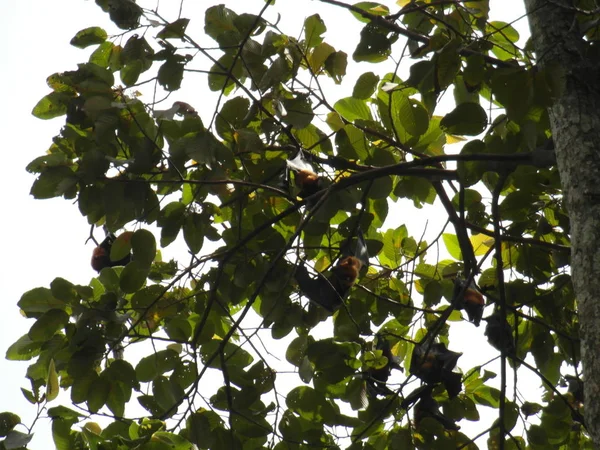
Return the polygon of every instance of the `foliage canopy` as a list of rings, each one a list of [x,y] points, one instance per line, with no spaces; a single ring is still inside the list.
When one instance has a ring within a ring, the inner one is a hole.
[[[355,49],[336,48],[329,40],[326,14],[307,15],[302,30],[280,30],[269,1],[259,12],[232,11],[226,4],[207,7],[201,36],[198,17],[165,19],[159,10],[144,9],[131,0],[95,0],[121,31],[114,35],[97,26],[79,31],[70,44],[93,50],[87,62],[46,79],[52,91],[35,106],[32,114],[42,119],[65,117],[65,123],[47,151],[26,168],[37,176],[30,193],[36,198],[73,198],[89,223],[115,233],[124,228],[135,231],[109,248],[112,261],[133,255],[125,266],[106,267],[85,287],[61,278],[25,293],[17,305],[33,323],[29,332],[7,349],[7,359],[31,361],[23,394],[31,403],[47,407],[56,448],[106,449],[271,448],[433,449],[480,448],[477,433],[485,434],[489,448],[591,448],[581,422],[579,337],[575,300],[569,274],[569,226],[553,156],[546,109],[565,87],[559,67],[538,69],[530,48],[516,46],[520,36],[510,24],[489,20],[489,2],[400,2],[392,7],[370,1],[350,5],[330,0],[310,6],[316,10],[329,2],[360,24],[360,40]],[[471,348],[455,349],[449,331],[464,321],[478,322],[484,309],[490,318],[485,333],[501,352],[482,340]],[[322,288],[340,281],[335,272],[363,238],[371,260],[343,291]],[[409,234],[411,218],[397,212],[398,205],[421,215],[445,213],[446,223],[431,241]],[[213,115],[182,101],[166,102],[189,83],[202,90],[218,94]],[[4,448],[26,446],[30,436],[14,429],[21,419],[9,412],[0,415]],[[300,171],[288,163],[297,157],[320,178],[308,195]],[[160,249],[172,245],[181,235],[189,252],[172,261],[162,261]],[[533,372],[543,389],[543,396],[518,389],[522,372]],[[460,358],[468,353],[484,355],[480,365],[465,368]],[[451,111],[441,114],[439,104],[445,92],[455,93]],[[330,98],[328,86],[343,84],[349,97]],[[74,407],[57,406],[59,390],[67,390]],[[98,412],[108,418],[105,426],[86,418]],[[333,295],[331,308],[324,307],[318,296]],[[494,410],[496,421],[484,421],[486,407]],[[439,245],[445,245],[449,258],[439,259]],[[479,432],[462,432],[470,420]],[[488,363],[500,357],[499,374]],[[449,144],[468,140],[459,152]],[[314,284],[319,295],[308,294]]]

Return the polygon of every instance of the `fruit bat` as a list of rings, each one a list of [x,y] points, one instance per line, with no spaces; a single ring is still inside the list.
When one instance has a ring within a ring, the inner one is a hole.
[[[91,261],[91,265],[93,269],[99,272],[106,267],[123,266],[129,263],[131,259],[131,254],[126,255],[125,257],[117,261],[111,260],[110,255],[111,249],[113,244],[116,239],[115,235],[111,233],[107,233],[106,237],[93,251]],[[124,232],[120,237],[127,233],[131,234],[131,232]]]
[[[567,375],[564,377],[568,384],[567,400],[572,409],[571,414],[572,419],[580,423],[585,426],[584,418],[581,409],[583,407],[584,399],[584,383],[582,379],[571,375]]]
[[[458,277],[455,279],[454,298],[456,302],[456,309],[460,310],[464,309],[468,315],[468,320],[478,327],[482,318],[483,313],[485,306],[485,301],[483,295],[478,291],[474,282],[470,282],[469,286],[466,286],[466,280]],[[461,292],[463,292],[461,297]]]
[[[575,376],[567,375],[564,377],[568,384],[568,392],[572,394],[573,398],[577,403],[578,405],[582,405],[584,401],[584,387],[583,380]]]
[[[310,301],[322,307],[331,313],[339,309],[359,275],[361,268],[368,266],[368,253],[366,243],[360,229],[357,234],[357,240],[356,247],[352,255],[347,255],[341,258],[338,262],[331,270],[331,274],[328,278],[319,273],[317,278],[311,277],[303,263],[299,264],[294,275],[300,289],[307,297]]]
[[[402,371],[400,358],[399,358],[392,353],[390,343],[386,338],[379,334],[376,337],[376,344],[375,349],[382,351],[382,356],[386,357],[387,362],[383,367],[375,369],[371,369],[364,374],[367,392],[372,396],[382,395],[385,396],[395,393],[387,387],[386,383],[391,373],[392,369],[397,369]]]
[[[443,343],[436,343],[430,344],[426,341],[416,345],[413,351],[410,367],[410,372],[419,378],[427,384],[432,385],[439,383],[443,383],[447,391],[450,398],[454,398],[462,390],[462,374],[453,372],[458,359],[463,354],[448,350]]]
[[[304,199],[313,195],[324,188],[324,180],[315,173],[312,167],[305,159],[301,150],[300,150],[296,156],[292,159],[287,161],[287,168],[295,173],[294,177],[295,183],[299,190],[297,196]]]
[[[461,428],[456,423],[439,412],[439,404],[431,395],[432,389],[426,389],[421,394],[419,402],[414,406],[413,417],[416,427],[419,427],[421,422],[425,417],[429,417],[439,422],[445,429],[457,431]]]
[[[516,354],[515,345],[511,327],[507,321],[503,321],[499,311],[495,311],[492,315],[482,319],[487,322],[485,333],[488,339],[488,343],[501,352],[504,350],[505,354],[509,356],[515,356]]]

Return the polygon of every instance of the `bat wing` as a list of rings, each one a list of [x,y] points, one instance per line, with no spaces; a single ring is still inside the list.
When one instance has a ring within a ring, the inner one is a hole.
[[[357,232],[357,241],[355,251],[355,257],[359,259],[362,263],[364,267],[368,267],[369,263],[369,256],[366,241],[363,234],[361,229],[359,228]]]
[[[317,278],[312,278],[303,263],[301,263],[297,268],[295,274],[296,280],[300,289],[310,301],[322,307],[331,313],[337,310],[341,305],[341,298],[337,291],[328,279],[321,275]]]
[[[288,159],[286,162],[288,167],[293,170],[297,171],[306,170],[313,172],[313,168],[306,160],[303,155],[301,149],[296,156],[292,159]]]

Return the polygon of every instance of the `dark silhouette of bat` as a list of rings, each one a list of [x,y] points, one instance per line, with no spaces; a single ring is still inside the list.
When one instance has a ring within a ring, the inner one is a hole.
[[[388,388],[386,384],[392,370],[395,369],[402,371],[401,360],[392,353],[390,343],[383,335],[379,334],[376,337],[376,341],[375,350],[381,350],[382,356],[386,357],[387,362],[383,367],[375,369],[371,369],[364,374],[365,381],[367,392],[372,396],[380,395],[385,396],[395,393]]]
[[[116,239],[115,235],[111,233],[108,233],[105,238],[93,251],[91,261],[91,265],[93,269],[99,272],[106,267],[123,266],[127,264],[131,261],[131,253],[119,260],[113,261],[110,257],[111,249],[113,244]],[[131,234],[131,232],[124,232],[120,237],[127,233]]]
[[[584,403],[584,381],[580,378],[570,375],[565,375],[565,379],[568,385],[567,400],[572,409],[571,414],[572,419],[585,427],[585,421],[581,409]]]
[[[410,372],[429,385],[434,385],[439,383],[443,383],[447,391],[450,398],[456,397],[462,388],[462,374],[453,372],[458,359],[463,354],[448,350],[443,343],[436,343],[430,344],[426,341],[416,345],[413,351],[410,367]]]
[[[485,333],[488,339],[488,342],[496,349],[502,353],[503,349],[505,354],[512,357],[516,356],[515,344],[511,327],[507,321],[503,321],[499,311],[495,311],[492,315],[482,319],[487,322]]]
[[[468,320],[478,327],[482,318],[485,305],[485,299],[472,280],[468,286],[466,286],[466,280],[462,278],[458,277],[455,279],[454,296],[456,300],[456,310],[465,310],[468,316]],[[459,295],[464,291],[463,296]]]
[[[330,276],[326,277],[320,273],[315,279],[310,275],[302,261],[298,266],[294,275],[300,289],[310,301],[322,307],[331,313],[340,308],[359,275],[361,268],[368,266],[368,253],[365,240],[360,229],[357,234],[357,240],[356,247],[352,255],[348,255],[341,258],[338,262],[331,270]]]

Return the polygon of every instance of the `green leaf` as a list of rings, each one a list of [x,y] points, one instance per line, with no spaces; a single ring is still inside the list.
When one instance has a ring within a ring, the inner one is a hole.
[[[192,254],[197,254],[202,248],[204,237],[203,229],[206,225],[201,214],[195,213],[191,213],[186,218],[183,227],[183,232],[185,241]]]
[[[530,444],[538,446],[541,448],[547,447],[549,444],[547,434],[544,428],[538,425],[531,425],[527,430],[527,437]]]
[[[46,398],[48,402],[52,401],[58,396],[59,392],[59,384],[58,375],[56,371],[55,364],[53,359],[51,359],[49,365],[48,371],[48,375],[46,381]]]
[[[89,62],[97,65],[104,68],[108,68],[112,63],[113,51],[117,52],[120,47],[116,47],[112,42],[103,42],[90,56]]]
[[[159,376],[153,380],[152,391],[155,399],[159,406],[165,411],[167,411],[174,407],[184,396],[184,391],[177,383],[164,376]]]
[[[79,299],[79,295],[75,285],[64,279],[57,276],[51,283],[51,292],[54,297],[60,301],[64,302],[66,304],[74,304]]]
[[[347,63],[347,54],[342,51],[337,51],[330,54],[325,61],[325,69],[328,75],[333,79],[336,84],[340,84],[342,80],[346,73]]]
[[[93,370],[89,370],[83,374],[82,374],[74,379],[73,384],[71,388],[71,401],[76,404],[84,402],[88,400],[88,395],[92,387],[96,381],[98,377],[97,372]]]
[[[417,137],[425,134],[429,126],[429,117],[427,112],[421,103],[409,97],[400,91],[393,91],[391,99],[391,111],[392,121],[397,132],[402,133],[401,136],[405,141],[412,137]],[[401,132],[404,131],[410,135],[408,136]]]
[[[442,237],[445,245],[449,253],[455,260],[462,261],[462,252],[456,235],[447,233],[444,233]]]
[[[134,85],[138,81],[139,77],[143,70],[143,62],[139,60],[134,60],[124,65],[120,70],[120,75],[121,79],[126,86],[130,86]]]
[[[20,338],[7,349],[6,354],[6,359],[14,361],[22,361],[29,360],[35,356],[39,355],[42,343],[33,341],[27,334]]]
[[[224,54],[218,60],[212,67],[208,75],[208,81],[210,90],[215,91],[223,91],[228,94],[235,87],[235,79],[240,80],[243,76],[243,65],[241,62],[240,58],[234,60],[234,56],[228,53]]]
[[[484,131],[487,125],[487,115],[484,109],[478,103],[462,103],[449,113],[444,116],[439,125],[445,133],[457,135],[477,135]]]
[[[309,65],[313,73],[317,74],[320,72],[325,62],[329,56],[335,53],[335,49],[330,45],[326,43],[320,43],[310,52],[307,58]]]
[[[85,48],[89,46],[103,43],[107,38],[108,36],[105,30],[99,27],[90,27],[80,31],[74,36],[70,42],[70,44],[76,47],[81,48]]]
[[[148,382],[165,373],[172,370],[176,367],[179,360],[179,356],[174,350],[166,349],[141,359],[135,369],[137,379],[141,382]]]
[[[187,342],[192,335],[192,326],[188,320],[181,318],[177,317],[168,322],[165,326],[165,331],[172,340]]]
[[[364,2],[359,2],[353,5],[356,8],[358,8],[372,15],[379,16],[385,16],[389,15],[389,8],[386,6],[377,2],[363,1]],[[357,19],[362,22],[367,23],[371,21],[371,19],[365,17],[355,11],[351,11],[352,15]]]
[[[87,404],[90,412],[95,413],[99,411],[106,403],[110,392],[110,383],[105,377],[99,376],[93,383],[88,393]]]
[[[423,178],[411,177],[401,177],[398,181],[394,189],[394,193],[396,196],[406,198],[413,201],[415,207],[422,208],[424,203],[433,204],[436,197],[436,193],[431,183],[427,180]]]
[[[204,32],[222,45],[234,45],[238,44],[241,37],[236,31],[234,20],[237,16],[237,14],[220,3],[220,5],[209,7],[205,13],[205,21]]]
[[[156,257],[156,242],[153,234],[147,230],[141,229],[133,233],[131,240],[131,247],[133,251],[133,259],[142,266],[149,267]]]
[[[305,42],[307,48],[312,48],[322,43],[323,39],[322,35],[324,34],[327,29],[324,23],[319,14],[315,14],[305,19],[304,24]]]
[[[475,402],[483,405],[495,408],[499,407],[500,392],[498,389],[487,386],[481,386],[473,392]]]
[[[25,448],[30,441],[33,437],[33,434],[27,434],[14,430],[12,430],[7,433],[7,437],[1,442],[6,450],[12,449],[16,449]]]
[[[283,99],[282,103],[283,103],[286,113],[282,118],[282,121],[297,128],[303,128],[309,125],[312,121],[314,114],[311,102],[308,96],[303,94],[299,94],[294,99]]]
[[[63,309],[51,309],[43,314],[31,327],[28,334],[32,341],[43,342],[49,340],[57,331],[65,326],[69,321],[69,316]]]
[[[41,99],[32,110],[32,114],[36,117],[40,119],[46,120],[61,116],[67,113],[67,105],[72,97],[73,96],[63,92],[52,92]]]
[[[184,63],[180,61],[171,58],[159,67],[157,79],[159,83],[168,91],[176,91],[181,87],[181,83],[183,79],[184,69]]]
[[[334,109],[343,117],[352,123],[355,119],[372,120],[372,115],[365,101],[352,97],[349,97],[338,100],[334,105]]]
[[[372,72],[366,72],[361,75],[358,79],[355,85],[353,90],[352,97],[360,99],[367,99],[371,97],[375,92],[378,83],[380,78]]]
[[[161,211],[158,221],[158,225],[162,228],[161,235],[161,246],[166,247],[175,240],[184,222],[185,212],[186,209],[184,204],[179,202],[172,202],[164,207]]]
[[[181,39],[184,37],[186,29],[189,23],[189,19],[181,18],[168,24],[157,34],[157,38],[162,39]]]
[[[125,266],[125,267],[121,273],[119,285],[122,290],[127,293],[132,293],[136,292],[143,287],[146,281],[150,268],[149,266],[145,265],[141,262],[134,260]]]
[[[110,388],[108,396],[106,400],[106,405],[110,410],[116,417],[123,417],[125,410],[125,403],[129,400],[131,393],[131,389],[126,388],[122,383],[111,381],[109,383]]]
[[[162,443],[166,445],[168,449],[173,450],[187,450],[191,448],[189,441],[178,435],[173,433],[163,431],[159,431],[152,434],[152,442]]]
[[[21,420],[19,416],[10,412],[2,412],[0,415],[0,437],[5,437],[15,426],[21,422]]]
[[[82,417],[83,415],[74,410],[61,405],[62,406],[53,407],[48,410],[48,416],[53,419],[61,419],[67,421],[75,421]]]
[[[321,424],[333,423],[336,414],[332,406],[325,398],[323,394],[307,386],[298,386],[288,393],[286,400],[286,404],[289,409],[299,414],[303,418],[314,423]]]
[[[242,368],[250,365],[253,361],[251,354],[237,345],[231,342],[227,342],[222,351],[224,359],[227,365],[236,366]],[[217,339],[213,339],[201,346],[201,354],[202,362],[206,364],[210,363],[210,367],[221,368],[221,359],[218,355],[218,349],[223,343],[223,341]]]
[[[65,194],[74,187],[78,180],[76,176],[70,168],[62,166],[64,167],[51,167],[44,171],[33,184],[30,193],[35,199],[46,199],[56,197]]]
[[[26,315],[28,317],[38,317],[42,314],[52,309],[61,309],[65,306],[64,302],[54,297],[50,289],[39,287],[40,288],[35,288],[25,293],[21,298],[17,304]]]
[[[369,23],[360,31],[360,41],[353,54],[354,61],[359,62],[366,62],[377,63],[387,60],[391,53],[391,42],[387,36],[387,32]]]

